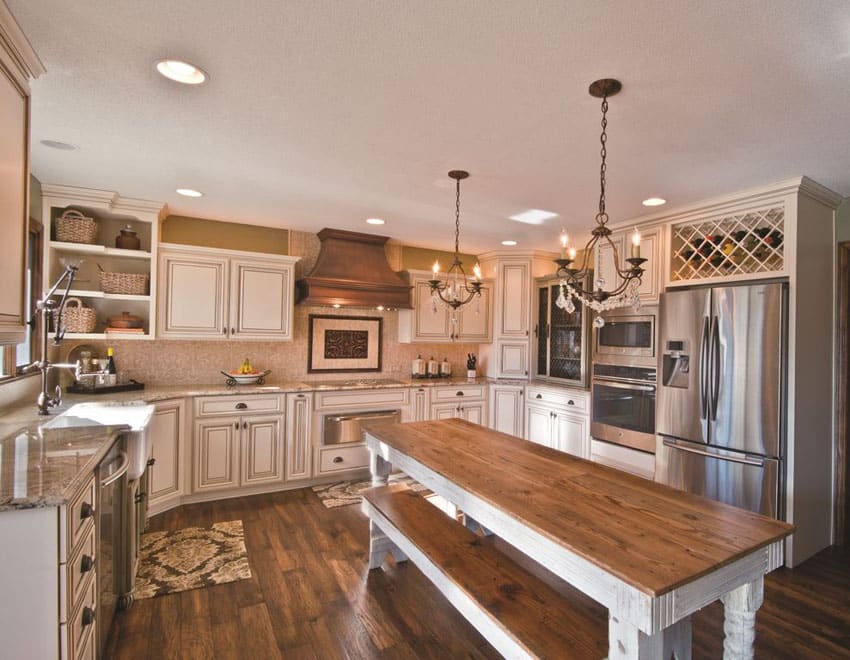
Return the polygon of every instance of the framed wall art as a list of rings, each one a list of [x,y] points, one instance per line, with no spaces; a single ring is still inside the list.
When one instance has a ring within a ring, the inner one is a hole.
[[[376,372],[381,370],[382,330],[382,318],[376,317],[309,315],[308,320],[309,329],[308,340],[308,373],[355,372]]]

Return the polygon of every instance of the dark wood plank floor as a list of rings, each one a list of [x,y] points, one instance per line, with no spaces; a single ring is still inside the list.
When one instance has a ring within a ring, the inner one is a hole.
[[[165,530],[237,519],[243,519],[252,579],[139,601],[129,611],[118,613],[105,653],[109,659],[236,659],[431,658],[496,658],[500,657],[412,564],[385,564],[385,570],[367,571],[368,524],[357,505],[326,510],[312,491],[307,489],[181,507],[151,519],[150,530]],[[850,552],[832,547],[794,570],[780,569],[766,578],[765,603],[758,615],[756,656],[763,658],[850,658]],[[602,658],[607,654],[607,611],[497,540],[487,539],[552,583],[570,592],[595,623],[579,632]],[[716,603],[693,615],[694,659],[720,658],[722,654],[722,607]],[[579,657],[577,650],[565,649],[562,658]]]

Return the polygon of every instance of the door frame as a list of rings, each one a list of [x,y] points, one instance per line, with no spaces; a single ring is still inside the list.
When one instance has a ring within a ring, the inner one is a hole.
[[[836,265],[836,315],[836,394],[834,474],[835,494],[834,543],[844,546],[848,540],[847,535],[850,530],[850,492],[847,487],[847,480],[850,473],[850,455],[848,455],[848,429],[850,409],[850,241],[839,243]]]

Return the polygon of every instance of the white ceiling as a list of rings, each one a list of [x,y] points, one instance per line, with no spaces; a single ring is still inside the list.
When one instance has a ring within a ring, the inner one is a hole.
[[[647,213],[640,200],[652,195],[666,197],[671,207],[804,174],[845,196],[850,195],[850,3],[846,0],[657,0],[651,1],[547,0],[376,0],[5,0],[48,70],[33,86],[32,169],[42,182],[115,190],[125,196],[167,201],[172,213],[313,231],[327,226],[388,235],[411,244],[450,249],[453,243],[454,195],[448,169],[468,169],[472,176],[461,185],[461,250],[475,253],[500,247],[501,239],[516,238],[520,248],[555,249],[561,226],[586,234],[598,201],[600,102],[587,94],[588,83],[605,76],[621,79],[624,91],[609,101],[608,209],[613,223]],[[210,73],[209,83],[190,88],[157,75],[153,63],[164,57],[186,58]],[[521,225],[506,218],[531,207],[561,214],[541,227]],[[178,186],[205,191],[203,199],[188,200],[173,193]],[[77,151],[58,151],[39,144],[44,139],[73,143]],[[363,223],[371,215],[388,222],[377,230]]]

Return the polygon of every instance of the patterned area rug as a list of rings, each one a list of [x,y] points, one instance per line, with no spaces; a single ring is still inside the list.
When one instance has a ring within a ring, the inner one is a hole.
[[[326,508],[333,508],[360,503],[362,499],[359,492],[371,486],[371,481],[357,481],[359,482],[346,481],[316,486],[311,487]],[[389,483],[400,483],[408,485],[413,491],[425,494],[430,492],[426,487],[404,474],[394,474],[389,476]]]
[[[242,520],[213,524],[212,528],[191,527],[169,532],[154,532],[143,534],[141,538],[140,558],[134,598],[141,599],[251,578],[244,538]]]

